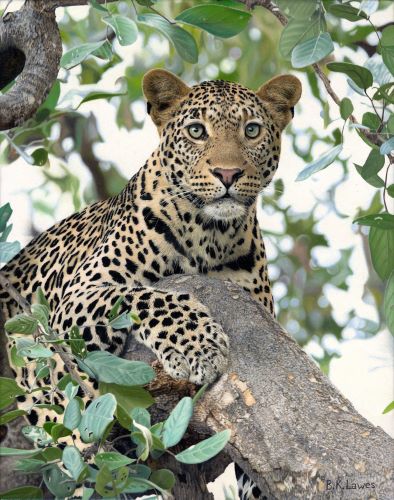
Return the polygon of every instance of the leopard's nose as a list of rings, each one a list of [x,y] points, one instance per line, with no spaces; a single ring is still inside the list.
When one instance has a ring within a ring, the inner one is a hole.
[[[226,188],[230,188],[233,183],[243,175],[244,171],[239,168],[216,168],[212,170],[212,174],[219,179]]]

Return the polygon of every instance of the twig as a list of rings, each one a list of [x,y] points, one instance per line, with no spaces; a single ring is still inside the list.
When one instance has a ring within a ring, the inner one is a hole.
[[[68,370],[72,378],[76,380],[85,394],[93,398],[94,394],[81,377],[77,370],[77,365],[70,359],[68,351],[62,345],[53,344],[52,348],[59,356]],[[4,289],[17,303],[22,308],[23,312],[31,316],[32,313],[29,302],[22,296],[1,271],[0,273],[0,283]],[[39,325],[34,336],[35,338],[46,335]]]

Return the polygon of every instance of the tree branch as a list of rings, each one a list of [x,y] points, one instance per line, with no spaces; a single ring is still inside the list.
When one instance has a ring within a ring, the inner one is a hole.
[[[54,12],[40,10],[36,8],[39,3],[32,0],[27,0],[20,10],[6,14],[0,21],[0,79],[2,87],[10,83],[19,75],[13,87],[6,93],[0,96],[0,130],[5,130],[20,125],[32,116],[47,96],[57,76],[62,47],[60,36]]]
[[[375,427],[355,411],[351,403],[342,396],[296,343],[249,295],[236,285],[202,276],[172,276],[162,280],[156,285],[160,288],[191,293],[204,304],[208,305],[214,318],[223,326],[230,339],[230,362],[227,372],[211,387],[197,407],[195,417],[191,425],[190,434],[195,441],[210,433],[230,428],[232,432],[231,444],[226,447],[227,454],[251,476],[267,498],[316,498],[328,493],[327,486],[338,481],[361,484],[374,483],[371,493],[373,497],[388,498],[392,490],[387,453],[394,441],[379,427]],[[193,385],[175,381],[168,388],[168,378],[160,376],[155,381],[155,394],[161,393],[153,410],[168,413],[174,405],[174,392],[183,395],[189,390],[193,394]],[[145,347],[135,343],[127,355],[128,359],[139,359],[149,362],[154,356]],[[346,499],[360,498],[360,490],[346,490]],[[221,465],[213,465],[211,472],[219,474],[226,463],[225,459]],[[177,500],[187,498],[174,492]]]

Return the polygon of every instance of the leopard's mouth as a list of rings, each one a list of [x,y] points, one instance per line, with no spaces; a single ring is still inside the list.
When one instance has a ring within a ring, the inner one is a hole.
[[[206,204],[203,210],[204,215],[212,219],[221,220],[229,220],[242,218],[246,213],[246,207],[244,203],[232,196],[227,194],[219,198],[213,200]]]

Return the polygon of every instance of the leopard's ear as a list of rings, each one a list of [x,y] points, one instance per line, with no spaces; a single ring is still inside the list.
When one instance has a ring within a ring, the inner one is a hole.
[[[142,85],[144,94],[147,100],[147,109],[153,121],[159,129],[161,128],[171,116],[171,109],[183,98],[190,93],[190,89],[183,81],[173,74],[165,70],[159,69],[154,69],[145,74]]]
[[[281,75],[270,80],[259,88],[257,94],[268,106],[273,116],[278,122],[281,129],[283,129],[290,121],[294,115],[294,107],[301,97],[302,89],[301,83],[299,79],[291,75]]]

